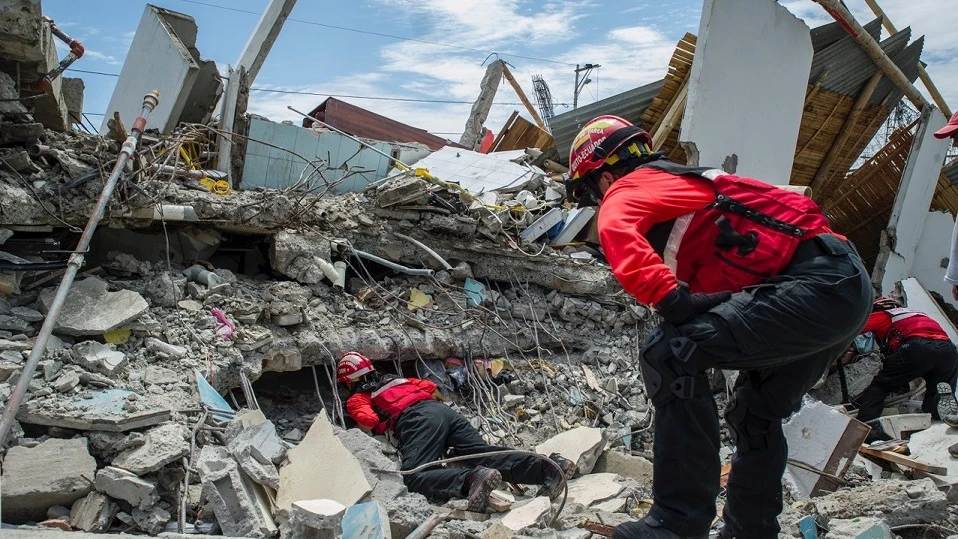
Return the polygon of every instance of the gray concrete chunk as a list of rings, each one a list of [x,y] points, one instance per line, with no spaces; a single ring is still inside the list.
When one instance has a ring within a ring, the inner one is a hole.
[[[151,535],[157,535],[164,530],[165,526],[172,518],[171,514],[167,511],[159,507],[153,507],[147,510],[136,508],[132,511],[132,517],[134,522],[139,529]]]
[[[190,446],[188,440],[190,433],[186,426],[174,423],[168,423],[156,427],[147,432],[145,444],[141,446],[123,452],[114,459],[113,466],[126,470],[138,475],[156,471],[168,464],[187,455]]]
[[[262,538],[275,534],[277,528],[265,504],[257,500],[255,487],[239,469],[225,447],[208,445],[201,450],[195,466],[211,499],[215,516],[225,535],[236,537],[249,537]]]
[[[100,335],[138,318],[148,310],[148,304],[138,293],[126,290],[114,292],[108,291],[108,284],[101,279],[90,277],[73,285],[64,304],[54,332],[73,336]],[[45,310],[49,310],[55,290],[49,288],[41,294],[40,301]]]
[[[119,509],[107,496],[99,492],[92,492],[74,504],[70,513],[70,522],[73,528],[94,533],[103,533],[109,529]]]
[[[141,478],[130,472],[116,467],[109,466],[97,471],[95,482],[95,488],[99,491],[108,495],[113,498],[125,501],[136,507],[146,510],[159,501],[155,482]]]
[[[32,448],[19,446],[11,448],[4,459],[1,481],[3,487],[0,496],[4,522],[18,522],[29,520],[43,520],[48,508],[55,505],[69,506],[91,491],[97,463],[89,453],[86,437],[68,440],[50,439]]]
[[[73,350],[74,358],[74,362],[88,370],[111,376],[118,370],[123,368],[127,362],[126,356],[121,352],[115,350],[109,346],[95,341],[84,341],[74,346]]]
[[[891,527],[918,522],[934,523],[946,520],[949,516],[948,506],[945,494],[938,490],[932,480],[928,478],[916,481],[886,481],[876,482],[853,489],[836,492],[813,500],[817,512],[827,520],[856,518],[862,515],[881,514],[884,521]]]

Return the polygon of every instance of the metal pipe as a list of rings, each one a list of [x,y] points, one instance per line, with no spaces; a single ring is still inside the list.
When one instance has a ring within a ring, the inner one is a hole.
[[[171,174],[198,180],[206,177],[215,180],[226,180],[228,175],[224,172],[216,170],[195,170],[187,169],[161,164],[155,164],[149,167],[149,170],[165,174]]]
[[[447,270],[452,270],[453,268],[447,261],[436,252],[421,242],[408,236],[394,231],[394,235],[401,239],[405,240],[420,248],[439,262]]]
[[[58,27],[51,18],[44,16],[43,20],[49,24],[52,34],[61,40],[69,46],[71,51],[55,68],[46,74],[39,80],[31,85],[31,89],[42,92],[49,88],[53,80],[59,77],[70,65],[83,56],[85,49],[81,42],[69,36]]]
[[[148,118],[158,103],[160,93],[155,89],[144,97],[141,114],[135,121],[131,134],[124,143],[111,175],[106,182],[95,207],[74,251],[70,256],[67,268],[39,332],[30,354],[21,372],[18,382],[8,400],[0,422],[0,445],[4,442],[12,427],[19,409],[23,402],[37,366],[46,351],[46,344],[53,331],[75,277],[84,261],[84,254],[88,251],[94,233],[105,212],[126,163],[135,152],[138,141],[145,128]]]
[[[434,514],[412,531],[405,539],[424,539],[446,518],[444,515]]]
[[[413,276],[430,276],[434,275],[434,271],[430,269],[420,269],[410,268],[357,249],[353,249],[353,253],[360,258],[362,258],[379,264],[398,272]]]
[[[411,170],[411,167],[398,159],[374,147],[368,143],[363,141],[324,122],[295,109],[291,106],[286,107],[291,111],[296,113],[314,122],[348,138],[369,149],[385,157],[390,160],[395,162],[400,170],[407,171]]]
[[[871,59],[892,82],[919,110],[928,104],[922,95],[897,66],[884,52],[876,41],[860,24],[840,0],[813,0],[822,6],[856,41]]]

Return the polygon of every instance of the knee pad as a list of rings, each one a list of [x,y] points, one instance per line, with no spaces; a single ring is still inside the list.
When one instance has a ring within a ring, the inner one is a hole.
[[[733,399],[726,411],[726,420],[730,428],[730,432],[737,451],[741,454],[747,454],[752,450],[763,450],[768,449],[770,444],[771,430],[776,423],[780,423],[781,419],[769,419],[764,412],[765,407],[762,401],[762,397],[750,387],[745,386],[736,388]]]
[[[664,322],[650,335],[640,351],[639,362],[648,397],[656,407],[661,406],[677,398],[684,399],[710,394],[710,387],[702,365],[704,361],[704,355],[693,341],[681,335],[673,325]]]

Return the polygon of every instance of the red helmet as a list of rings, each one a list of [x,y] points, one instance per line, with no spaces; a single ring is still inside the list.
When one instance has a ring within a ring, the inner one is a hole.
[[[649,147],[652,143],[651,138],[647,132],[640,128],[619,117],[608,115],[603,115],[592,120],[583,127],[574,140],[570,151],[569,164],[570,181],[585,179],[589,173],[607,163],[613,164],[620,159],[619,150],[628,147],[627,143],[637,140],[643,144],[635,149],[642,154],[652,153]]]
[[[356,352],[348,352],[339,360],[337,370],[337,376],[338,380],[344,383],[351,383],[357,381],[365,375],[375,370],[371,361],[363,355]]]

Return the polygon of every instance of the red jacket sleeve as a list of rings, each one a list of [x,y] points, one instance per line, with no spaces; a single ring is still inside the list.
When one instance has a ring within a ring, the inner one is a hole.
[[[437,390],[437,386],[434,382],[427,380],[422,379],[410,378],[409,380],[414,382],[419,388],[431,395]]]
[[[878,340],[885,340],[892,327],[891,318],[886,312],[878,311],[871,314],[865,326],[861,332],[863,334],[868,332],[872,332]]]
[[[652,226],[704,208],[715,200],[714,190],[706,182],[683,177],[652,169],[641,169],[617,180],[602,199],[598,220],[598,229],[601,245],[614,274],[624,289],[643,304],[655,305],[677,286],[676,277],[644,236]]]
[[[348,398],[346,402],[346,409],[348,414],[360,425],[370,428],[374,428],[379,425],[380,420],[373,408],[371,396],[369,393],[355,393]]]

